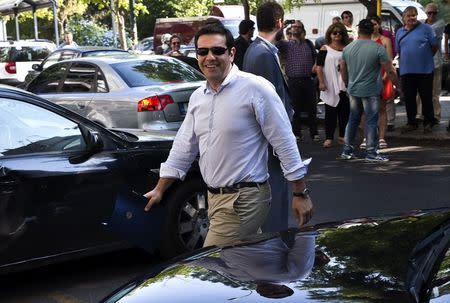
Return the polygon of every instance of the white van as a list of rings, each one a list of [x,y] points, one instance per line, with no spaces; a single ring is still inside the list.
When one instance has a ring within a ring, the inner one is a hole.
[[[304,23],[308,38],[314,41],[317,37],[324,36],[327,29],[332,22],[332,18],[336,16],[340,17],[342,12],[347,10],[352,12],[353,16],[353,25],[356,26],[360,20],[367,17],[367,10],[365,6],[357,0],[322,0],[318,2],[314,2],[314,0],[305,0],[304,4],[300,7],[296,7],[291,11],[285,11],[285,19],[296,19],[300,20]],[[427,17],[421,4],[414,1],[392,0],[384,0],[382,3],[382,10],[381,15],[383,28],[394,32],[396,28],[402,24],[402,20],[401,15],[406,7],[411,6],[415,6],[418,11],[418,20],[425,20]]]

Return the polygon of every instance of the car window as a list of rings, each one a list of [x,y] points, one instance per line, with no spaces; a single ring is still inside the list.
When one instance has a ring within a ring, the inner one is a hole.
[[[57,64],[53,65],[46,69],[35,78],[28,86],[27,90],[36,94],[41,94],[58,93],[58,88],[60,83],[63,79],[67,69],[67,63],[63,63],[61,64]]]
[[[101,93],[105,93],[108,92],[108,88],[104,76],[101,71],[98,71],[97,74],[97,92]]]
[[[81,55],[84,57],[97,57],[114,56],[120,56],[128,54],[129,53],[125,51],[113,50],[106,50],[102,51],[94,51],[86,52]]]
[[[45,59],[51,52],[50,50],[44,47],[38,46],[29,46],[25,47],[12,47],[10,53],[10,61],[20,62],[37,61],[41,61]]]
[[[8,62],[9,60],[9,54],[10,48],[9,46],[7,47],[0,47],[0,62]]]
[[[62,87],[61,92],[66,93],[84,93],[93,92],[93,86],[95,82],[96,74],[97,71],[96,66],[90,64],[84,63],[73,63],[70,68],[65,79]]]
[[[151,60],[127,61],[127,62],[111,64],[113,68],[130,87],[157,85],[168,83],[176,83],[200,81],[204,80],[203,76],[193,68],[176,59],[170,58],[158,58]]]
[[[86,146],[80,130],[77,124],[72,121],[52,112],[37,106],[22,101],[0,98],[0,157],[4,156],[37,153],[57,152],[80,151],[85,150]]]
[[[44,69],[60,61],[71,59],[75,57],[77,57],[77,52],[69,50],[65,51],[60,51],[52,53],[45,61],[43,65],[43,67]]]

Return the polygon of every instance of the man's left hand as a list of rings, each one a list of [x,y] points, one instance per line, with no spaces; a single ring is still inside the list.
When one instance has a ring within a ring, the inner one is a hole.
[[[299,227],[300,227],[304,225],[308,222],[309,222],[313,215],[313,204],[310,198],[308,197],[309,198],[298,197],[294,196],[292,202],[292,208],[294,215],[296,218],[298,222]]]

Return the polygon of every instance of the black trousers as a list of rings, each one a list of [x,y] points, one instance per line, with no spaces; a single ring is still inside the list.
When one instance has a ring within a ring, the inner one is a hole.
[[[309,127],[310,136],[313,137],[318,134],[317,129],[317,98],[315,86],[313,79],[310,77],[304,77],[300,78],[289,78],[288,83],[294,107],[293,126],[293,131],[295,135],[300,136],[301,134],[301,119],[300,112],[308,112],[308,118],[307,122]]]
[[[433,77],[433,73],[428,74],[408,74],[401,76],[401,80],[402,90],[404,94],[404,98],[407,115],[408,124],[412,125],[417,126],[416,116],[417,112],[416,97],[418,92],[421,99],[422,105],[422,111],[424,118],[423,122],[424,126],[429,125],[433,125],[437,122],[434,117],[434,113],[432,99]]]
[[[325,104],[325,127],[326,139],[332,140],[335,132],[337,121],[339,126],[339,137],[344,137],[345,133],[345,128],[348,122],[349,116],[350,111],[349,98],[346,92],[341,91],[339,94],[339,102],[336,108]]]

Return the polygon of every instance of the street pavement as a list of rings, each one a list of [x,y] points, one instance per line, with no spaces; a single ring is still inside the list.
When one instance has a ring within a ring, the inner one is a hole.
[[[387,141],[392,138],[414,139],[425,140],[450,140],[450,132],[446,129],[449,124],[450,116],[450,92],[445,95],[441,95],[440,99],[441,109],[441,120],[439,124],[434,126],[431,133],[424,134],[422,125],[421,124],[417,130],[402,134],[401,130],[407,123],[406,109],[404,104],[396,103],[396,109],[395,130],[390,132],[386,132],[386,137]],[[323,122],[325,112],[323,104],[319,103],[318,108],[318,119]],[[322,138],[324,138],[324,134],[321,134]]]
[[[386,133],[386,139],[393,138],[418,139],[425,140],[450,140],[450,132],[446,130],[449,124],[450,114],[450,95],[445,96],[441,95],[440,99],[441,109],[441,120],[439,124],[434,126],[432,132],[427,134],[423,134],[423,127],[419,127],[418,130],[403,134],[402,135],[401,130],[407,123],[407,119],[406,112],[404,104],[396,104],[396,110],[395,131]]]

